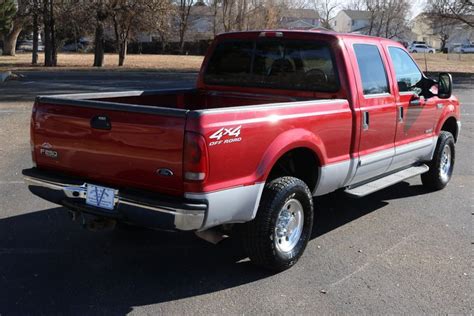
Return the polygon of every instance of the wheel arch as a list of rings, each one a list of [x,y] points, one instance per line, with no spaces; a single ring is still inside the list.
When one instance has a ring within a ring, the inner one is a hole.
[[[292,176],[304,181],[312,193],[313,192],[318,182],[319,176],[319,169],[321,165],[319,159],[314,151],[307,147],[298,147],[290,150],[281,155],[275,162],[269,171],[266,180],[267,182],[279,177],[286,176]]]
[[[284,176],[294,176],[301,179],[307,184],[312,192],[318,183],[319,172],[319,168],[326,163],[326,151],[324,145],[318,136],[305,129],[295,129],[286,132],[278,136],[272,143],[266,151],[258,167],[257,171],[258,177],[262,182],[266,182],[277,175]],[[289,169],[294,171],[293,173],[283,170],[289,164],[294,166]],[[282,163],[284,168],[281,168]]]
[[[442,124],[440,124],[439,132],[441,131],[445,131],[449,132],[453,135],[455,142],[457,142],[459,131],[458,125],[456,117],[452,116],[449,116],[444,120]]]

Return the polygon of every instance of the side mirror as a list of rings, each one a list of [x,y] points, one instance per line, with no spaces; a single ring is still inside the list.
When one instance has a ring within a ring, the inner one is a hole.
[[[438,92],[437,96],[442,99],[447,99],[451,97],[452,93],[452,89],[453,85],[452,80],[452,76],[448,73],[441,73],[439,74],[438,87]]]

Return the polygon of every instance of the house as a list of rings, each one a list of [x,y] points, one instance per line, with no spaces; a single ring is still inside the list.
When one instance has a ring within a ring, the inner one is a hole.
[[[301,30],[317,28],[321,26],[320,16],[316,10],[308,9],[286,9],[282,11],[280,19],[280,27],[286,29],[297,29]]]
[[[222,8],[215,11],[213,7],[202,4],[192,6],[189,13],[187,29],[185,34],[184,41],[189,43],[208,42],[213,39],[216,34],[224,32],[222,21]],[[278,11],[278,19],[276,28],[286,29],[305,30],[316,29],[321,28],[320,17],[317,11],[310,9],[291,9],[285,8]],[[142,33],[136,36],[138,42],[144,43],[148,43],[161,40],[158,34]],[[176,14],[172,19],[173,31],[168,39],[169,43],[179,43],[178,22]],[[252,28],[252,26],[246,25],[245,28]],[[262,27],[254,27],[259,29]],[[254,16],[257,13],[253,12]]]
[[[411,20],[411,29],[414,36],[412,39],[414,41],[423,41],[434,48],[440,48],[441,44],[440,36],[435,31],[434,26],[431,19],[429,15],[425,13],[421,13]]]
[[[214,21],[215,15],[211,7],[203,5],[197,6],[192,6],[190,10],[188,21],[188,29],[185,36],[185,41],[191,41],[208,40],[214,38]],[[220,30],[216,30],[217,33]]]
[[[474,29],[463,23],[455,20],[444,19],[436,18],[427,13],[421,13],[414,18],[411,22],[411,27],[413,35],[412,41],[424,41],[429,45],[440,50],[443,45],[443,37],[446,41],[445,46],[450,52],[454,47],[474,41]],[[474,21],[474,15],[472,16],[466,16],[465,19]]]
[[[372,13],[368,11],[356,10],[340,10],[332,22],[332,26],[335,31],[340,32],[347,33],[351,33],[355,32],[364,33],[364,29],[366,29],[370,24]]]

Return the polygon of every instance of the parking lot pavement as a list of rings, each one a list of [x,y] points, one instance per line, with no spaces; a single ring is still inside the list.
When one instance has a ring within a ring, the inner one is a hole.
[[[0,85],[0,315],[65,313],[72,314],[195,314],[234,314],[422,314],[472,313],[473,287],[472,229],[474,206],[474,166],[472,162],[474,141],[474,95],[472,79],[455,80],[455,92],[463,102],[462,115],[463,127],[458,144],[454,177],[446,190],[434,192],[424,190],[418,177],[358,200],[349,199],[337,193],[316,199],[315,231],[304,256],[294,268],[276,275],[255,268],[233,248],[229,239],[216,247],[187,234],[175,234],[136,229],[119,229],[114,231],[93,233],[70,221],[64,209],[36,198],[28,192],[20,176],[21,169],[30,166],[29,139],[29,116],[34,94],[54,92],[63,93],[141,88],[144,76],[120,74],[100,78],[77,74],[67,78],[61,75],[36,80],[31,77]],[[145,88],[176,87],[180,85],[192,85],[195,75],[165,75],[155,74],[146,76]]]

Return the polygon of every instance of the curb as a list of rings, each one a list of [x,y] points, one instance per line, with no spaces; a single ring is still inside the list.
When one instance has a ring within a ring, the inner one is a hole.
[[[12,75],[11,71],[6,71],[8,72],[0,72],[0,82],[4,82]]]

